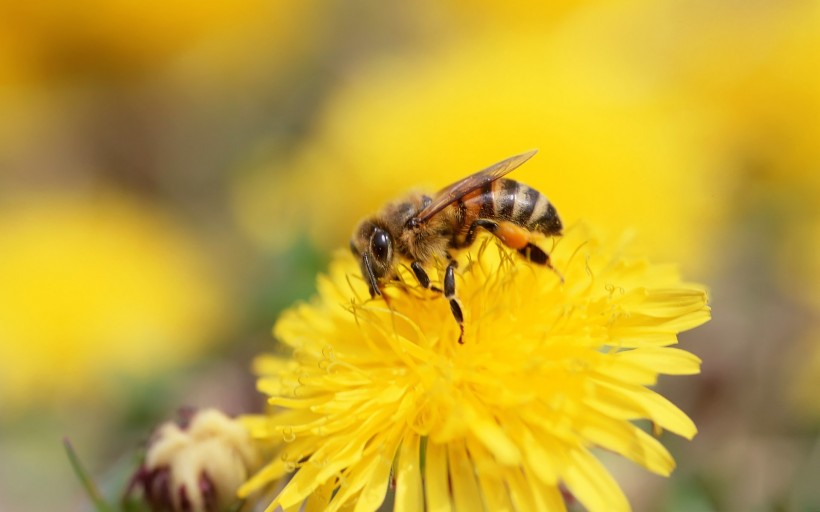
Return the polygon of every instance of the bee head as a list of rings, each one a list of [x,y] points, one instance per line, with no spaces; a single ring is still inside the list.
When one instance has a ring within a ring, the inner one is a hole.
[[[362,275],[368,283],[371,296],[382,295],[379,286],[379,281],[391,272],[394,254],[393,247],[393,241],[390,232],[370,221],[364,221],[360,225],[350,242],[351,251],[360,261]]]

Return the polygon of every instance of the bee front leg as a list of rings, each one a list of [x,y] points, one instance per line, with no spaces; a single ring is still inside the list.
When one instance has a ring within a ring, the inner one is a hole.
[[[450,305],[451,311],[460,328],[460,334],[458,342],[463,345],[464,326],[463,328],[464,319],[460,304],[455,295],[455,275],[454,271],[457,265],[457,261],[448,255],[449,262],[445,271],[444,284],[444,288],[443,292]],[[426,289],[430,289],[441,294],[442,290],[432,285],[429,277],[424,269],[418,261],[413,261],[410,266],[420,285]]]
[[[431,282],[429,276],[421,265],[418,261],[411,262],[411,268],[416,278],[419,283],[423,288],[428,289],[438,293],[442,293],[441,289],[435,286],[431,286]]]
[[[421,286],[426,289],[430,289],[430,279],[425,270],[418,261],[413,261],[411,264],[411,268],[416,278]]]
[[[460,328],[460,334],[458,340],[459,344],[463,344],[464,326],[464,322],[463,313],[459,302],[455,295],[455,277],[454,270],[457,265],[456,260],[451,260],[445,270],[444,287],[444,296],[448,299],[451,311]]]

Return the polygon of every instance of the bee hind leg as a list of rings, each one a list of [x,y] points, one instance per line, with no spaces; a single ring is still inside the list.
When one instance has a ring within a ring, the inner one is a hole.
[[[480,227],[490,232],[508,247],[519,250],[525,249],[528,245],[532,245],[530,242],[530,234],[528,230],[509,221],[497,221],[486,219],[477,219],[474,223],[470,230],[474,232],[476,227]]]
[[[524,247],[517,250],[519,253],[530,261],[534,263],[552,268],[548,254],[535,244],[529,243]]]
[[[497,237],[506,246],[516,250],[524,257],[533,263],[545,266],[549,268],[558,275],[563,283],[564,277],[552,266],[549,254],[530,241],[530,234],[528,230],[509,221],[502,221],[498,222],[486,219],[477,219],[474,224],[485,229]]]
[[[524,247],[518,250],[519,253],[530,261],[537,264],[546,266],[554,272],[559,278],[562,283],[564,283],[564,277],[551,263],[549,255],[535,244],[529,243]]]

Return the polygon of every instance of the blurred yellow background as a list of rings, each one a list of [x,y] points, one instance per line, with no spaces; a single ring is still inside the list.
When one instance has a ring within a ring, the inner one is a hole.
[[[510,155],[537,147],[540,153],[512,176],[541,190],[553,201],[567,224],[585,220],[612,232],[633,230],[637,241],[656,261],[676,261],[688,277],[711,285],[714,321],[682,338],[685,347],[703,359],[703,375],[660,387],[696,421],[701,432],[691,444],[669,443],[680,466],[668,481],[616,460],[610,464],[636,510],[820,510],[820,494],[813,482],[820,469],[820,207],[820,3],[798,0],[655,2],[644,0],[503,4],[457,0],[395,4],[370,0],[202,4],[187,0],[157,6],[131,1],[1,5],[0,10],[0,434],[0,510],[90,509],[61,451],[60,438],[68,435],[108,495],[115,497],[149,428],[183,406],[216,405],[236,414],[260,405],[248,368],[251,355],[275,347],[268,331],[281,308],[310,294],[331,250],[346,244],[355,221],[410,187],[436,189]]]

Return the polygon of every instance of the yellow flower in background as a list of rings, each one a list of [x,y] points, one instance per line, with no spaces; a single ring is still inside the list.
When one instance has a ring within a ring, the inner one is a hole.
[[[73,400],[96,401],[122,391],[123,379],[151,376],[185,362],[217,337],[228,318],[226,293],[209,264],[204,250],[168,218],[148,206],[114,193],[102,192],[92,196],[50,195],[20,197],[0,209],[0,378],[0,397],[4,413],[36,404],[58,404]]]
[[[58,1],[27,3],[0,0],[0,106],[0,153],[40,146],[42,136],[48,141],[49,130],[60,131],[85,108],[111,108],[111,103],[139,98],[140,110],[169,109],[152,104],[165,101],[184,112],[191,108],[190,103],[223,104],[227,95],[247,94],[280,86],[290,77],[288,66],[294,62],[300,63],[310,48],[322,41],[315,2],[270,2],[259,0],[237,3],[224,2],[206,3],[189,0],[174,1],[160,6],[135,0],[108,1],[88,0],[70,4]]]
[[[670,93],[675,88],[656,84],[651,70],[637,70],[622,56],[633,48],[615,43],[632,27],[619,16],[572,16],[545,34],[496,31],[477,37],[457,40],[433,51],[396,56],[356,72],[346,86],[332,97],[310,140],[288,160],[250,170],[235,185],[234,204],[240,224],[261,243],[281,248],[291,241],[295,231],[307,230],[312,238],[328,248],[345,242],[355,222],[407,188],[422,186],[433,191],[505,157],[536,147],[540,156],[511,175],[545,193],[570,223],[582,217],[612,229],[635,226],[653,255],[677,260],[692,268],[698,266],[712,228],[720,221],[725,202],[722,177],[715,174],[713,136],[719,125],[709,111]]]
[[[740,46],[751,47],[754,51],[746,50],[744,60],[751,61],[730,83],[692,84],[693,89],[703,88],[728,118],[732,136],[725,148],[732,151],[743,180],[757,180],[767,185],[788,186],[799,192],[808,184],[814,194],[820,193],[820,179],[817,172],[820,167],[820,122],[820,69],[816,64],[816,57],[820,49],[820,5],[816,2],[764,2],[751,10],[735,4],[734,9],[744,12],[743,30],[724,31],[721,38],[732,39],[733,45],[722,44],[727,59],[739,54],[728,52]],[[705,77],[714,67],[702,69]]]
[[[756,67],[731,87],[716,92],[717,101],[724,99],[719,93],[725,94],[724,107],[732,121],[733,142],[730,146],[739,174],[740,207],[742,214],[756,224],[753,233],[761,247],[763,262],[769,252],[773,253],[777,283],[790,295],[820,310],[820,260],[817,256],[820,238],[820,149],[820,70],[816,63],[820,48],[820,4],[816,2],[787,2],[774,8],[773,29],[765,33],[767,44]]]
[[[605,4],[606,0],[558,0],[550,2],[531,2],[509,3],[494,2],[490,0],[451,0],[444,2],[439,2],[438,6],[443,8],[443,14],[452,17],[449,21],[454,29],[465,27],[472,30],[491,30],[495,27],[513,27],[517,30],[543,30],[551,25],[561,21],[566,14],[571,15],[579,10]]]
[[[0,58],[0,72],[18,71],[13,76],[19,79],[42,80],[73,80],[89,74],[101,78],[133,78],[149,69],[156,69],[171,59],[208,40],[245,37],[249,31],[262,32],[261,22],[266,22],[269,34],[294,34],[298,32],[290,16],[302,11],[297,6],[288,11],[273,8],[270,3],[258,0],[239,4],[225,3],[207,3],[185,0],[167,4],[163,9],[135,0],[112,2],[91,0],[72,5],[57,1],[34,4],[3,1],[0,22],[0,48],[4,49]]]
[[[674,347],[678,333],[706,322],[710,315],[704,288],[682,282],[674,268],[628,257],[623,243],[606,243],[578,225],[551,246],[551,259],[566,281],[544,267],[536,267],[486,239],[461,255],[456,287],[466,317],[464,345],[457,344],[459,331],[444,297],[417,287],[408,268],[402,268],[403,286],[388,287],[389,303],[370,299],[355,259],[345,253],[335,257],[328,275],[319,278],[319,297],[285,312],[274,328],[275,336],[292,351],[292,357],[266,356],[258,359],[259,387],[275,411],[247,419],[253,436],[280,448],[280,453],[239,491],[245,495],[294,471],[293,476],[269,506],[295,510],[304,502],[309,510],[340,510],[356,502],[358,510],[377,510],[392,480],[395,484],[395,510],[465,510],[563,510],[562,485],[591,511],[627,510],[629,506],[621,490],[593,453],[595,446],[615,452],[663,476],[674,469],[674,459],[658,441],[632,422],[642,419],[689,439],[697,428],[682,411],[650,389],[660,374],[698,374],[700,361],[696,356]]]

